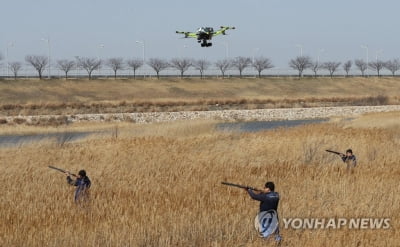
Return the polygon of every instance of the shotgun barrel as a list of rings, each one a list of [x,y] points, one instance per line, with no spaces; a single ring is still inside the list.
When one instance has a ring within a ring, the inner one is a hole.
[[[52,166],[47,166],[50,168],[58,171],[64,173],[68,173],[73,176],[76,177],[78,176],[74,174],[72,174],[70,172],[63,169]]]
[[[229,186],[241,188],[246,189],[250,189],[256,191],[260,191],[262,190],[253,187],[242,185],[232,183],[226,182],[221,182],[221,184]]]
[[[342,155],[342,153],[336,151],[328,150],[324,150],[327,152],[333,153],[338,155]]]

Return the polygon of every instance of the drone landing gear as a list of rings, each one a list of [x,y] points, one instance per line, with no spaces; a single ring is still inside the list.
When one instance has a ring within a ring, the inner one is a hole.
[[[205,41],[204,39],[202,43],[201,42],[201,47],[211,47],[212,45],[212,43],[207,43],[206,39]]]

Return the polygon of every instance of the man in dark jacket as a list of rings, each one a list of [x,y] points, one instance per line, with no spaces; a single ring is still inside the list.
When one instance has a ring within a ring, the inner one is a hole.
[[[267,182],[265,185],[263,190],[258,193],[251,189],[246,189],[251,198],[260,202],[259,211],[261,212],[256,219],[256,229],[260,231],[257,226],[257,222],[261,221],[258,217],[260,217],[261,213],[264,213],[268,211],[270,212],[274,211],[275,212],[277,217],[277,211],[279,200],[279,193],[275,192],[275,186],[273,182]],[[275,232],[275,238],[278,242],[279,241],[281,240],[281,236],[279,234],[279,228],[278,226]]]
[[[67,180],[68,184],[72,185],[77,187],[75,191],[75,195],[74,196],[75,202],[80,202],[88,200],[88,190],[91,186],[91,182],[87,175],[85,170],[80,170],[78,174],[77,179],[75,180],[71,178],[71,174],[68,172],[66,172],[67,176]]]
[[[346,154],[341,154],[342,161],[347,164],[347,169],[350,169],[356,167],[357,163],[356,157],[353,153],[352,149],[348,149],[347,151],[346,149]]]

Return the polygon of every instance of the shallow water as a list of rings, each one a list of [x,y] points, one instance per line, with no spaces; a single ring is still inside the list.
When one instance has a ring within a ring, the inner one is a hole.
[[[43,141],[53,141],[58,144],[62,144],[68,142],[72,142],[86,137],[95,133],[96,132],[63,132],[59,133],[52,133],[40,134],[18,135],[0,135],[0,147],[13,147],[22,145],[27,144],[32,144],[37,143]]]
[[[14,147],[29,144],[34,144],[43,141],[52,141],[57,144],[62,144],[76,141],[85,138],[94,134],[98,134],[98,132],[62,132],[58,133],[35,134],[25,135],[0,135],[0,148],[7,147]],[[278,128],[286,128],[309,124],[319,123],[327,121],[326,119],[313,119],[311,120],[293,120],[271,121],[259,121],[243,122],[225,123],[221,123],[216,125],[217,130],[222,131],[254,132]]]
[[[229,130],[227,131],[236,130],[242,132],[254,132],[272,129],[279,128],[288,128],[303,125],[311,124],[320,123],[328,121],[327,119],[313,119],[309,120],[292,120],[270,121],[259,121],[245,122],[223,123],[217,124],[217,129],[224,131]]]

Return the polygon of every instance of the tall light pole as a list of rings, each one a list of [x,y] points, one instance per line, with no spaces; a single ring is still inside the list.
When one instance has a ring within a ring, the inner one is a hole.
[[[254,48],[252,54],[252,63],[254,63],[255,59],[255,53],[261,49],[257,48]]]
[[[143,41],[137,41],[135,42],[142,45],[142,54],[143,66],[145,63],[145,42]]]
[[[6,55],[7,71],[7,79],[9,76],[9,47],[13,47],[14,45],[14,43],[12,42],[10,42],[7,44]]]
[[[367,63],[366,70],[366,74],[367,78],[369,76],[368,72],[369,60],[369,49],[367,45],[362,45],[361,48],[366,49],[366,65]]]
[[[41,40],[47,43],[48,47],[48,79],[50,79],[51,75],[51,53],[50,38],[44,39],[46,38],[42,38]]]
[[[376,62],[378,62],[378,55],[383,53],[383,50],[381,49],[379,50],[377,50],[376,53]]]
[[[252,67],[254,72],[256,72],[256,68],[254,67],[255,59],[255,53],[261,49],[258,48],[254,48],[252,52]]]
[[[179,57],[182,57],[180,58],[184,57],[184,52],[185,54],[184,49],[188,47],[187,45],[183,45],[182,48],[179,49]]]
[[[104,49],[105,45],[103,44],[101,44],[98,46],[100,50]],[[99,51],[98,58],[99,61],[101,61],[101,56],[102,58],[101,53],[103,52]],[[99,67],[99,77],[100,79],[101,71],[101,64]]]
[[[303,54],[303,46],[300,44],[296,44],[296,48],[297,46],[300,50],[300,55],[302,58]]]
[[[76,76],[78,80],[79,72],[79,68],[80,64],[79,66],[80,61],[80,57],[78,56],[74,56],[76,60],[76,66],[77,76]]]
[[[97,47],[99,47],[98,58],[100,61],[101,57],[101,51],[99,50],[104,49],[105,45],[103,44],[101,44]]]
[[[225,58],[228,59],[229,57],[229,46],[227,42],[222,42],[221,44],[225,46]]]
[[[317,56],[317,64],[319,67],[320,53],[323,53],[325,50],[322,48],[320,49],[318,49]]]

